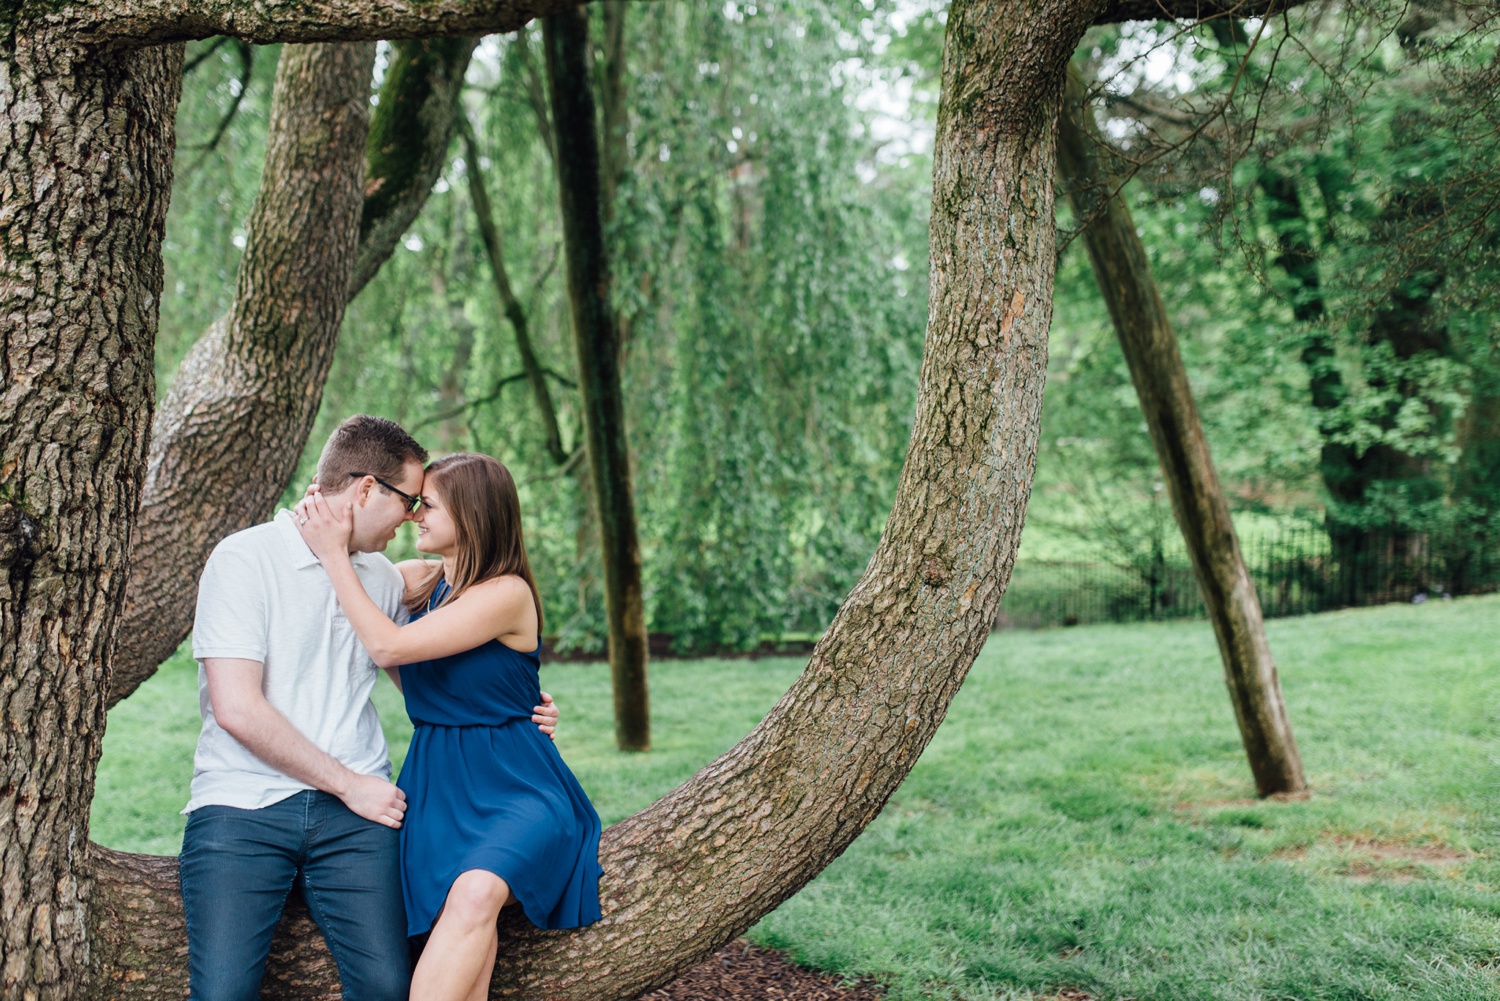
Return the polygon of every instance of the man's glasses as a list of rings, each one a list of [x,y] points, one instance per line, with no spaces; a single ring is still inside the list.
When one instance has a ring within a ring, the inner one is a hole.
[[[348,476],[357,478],[369,476],[385,489],[397,495],[403,499],[407,511],[414,513],[420,508],[421,502],[420,496],[411,495],[392,485],[371,473],[363,472],[351,472]]]

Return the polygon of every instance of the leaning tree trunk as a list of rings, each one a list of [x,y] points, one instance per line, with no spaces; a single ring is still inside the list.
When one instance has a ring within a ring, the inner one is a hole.
[[[0,561],[0,853],[0,998],[63,999],[83,995],[99,929],[88,859],[88,818],[105,721],[104,689],[125,587],[131,525],[140,496],[154,396],[153,354],[162,278],[160,250],[171,183],[174,116],[181,83],[182,46],[106,52],[75,45],[65,30],[13,30],[0,22],[0,90]]]
[[[646,750],[650,747],[646,635],[640,557],[620,371],[619,343],[611,295],[610,265],[604,239],[599,142],[588,68],[588,12],[582,8],[551,15],[542,24],[557,152],[556,162],[567,265],[568,287],[585,420],[585,434],[602,554],[617,741],[621,750]]]
[[[213,323],[184,360],[154,424],[141,516],[137,524],[127,602],[109,695],[110,706],[135,691],[178,646],[191,628],[196,582],[209,552],[222,537],[265,518],[294,472],[314,423],[347,302],[372,278],[421,209],[446,160],[459,91],[476,39],[411,40],[396,44],[366,140],[365,124],[372,50],[363,43],[349,43],[358,63],[331,44],[315,50],[327,69],[300,62],[299,72],[277,76],[275,103],[281,109],[268,134],[268,152],[230,313]]]
[[[1287,715],[1255,588],[1244,562],[1225,496],[1220,486],[1183,362],[1144,248],[1115,179],[1102,167],[1097,154],[1102,145],[1080,73],[1070,66],[1058,142],[1059,167],[1077,216],[1084,221],[1083,237],[1098,285],[1105,299],[1132,376],[1176,515],[1219,645],[1233,707],[1259,795],[1295,793],[1306,787],[1301,760]]]

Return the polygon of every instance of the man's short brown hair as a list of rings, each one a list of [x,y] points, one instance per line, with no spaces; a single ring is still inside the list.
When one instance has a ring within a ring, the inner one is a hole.
[[[353,473],[368,474],[394,484],[401,479],[409,462],[426,463],[428,452],[398,424],[385,418],[362,414],[349,417],[340,424],[329,437],[319,459],[316,478],[323,491],[329,495],[342,493],[354,478]]]

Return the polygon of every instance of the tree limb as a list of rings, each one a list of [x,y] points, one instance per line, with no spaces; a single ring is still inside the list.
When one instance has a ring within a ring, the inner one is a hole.
[[[254,47],[238,39],[234,41],[241,65],[240,88],[233,96],[230,106],[222,117],[212,137],[198,147],[199,153],[186,173],[194,172],[209,154],[215,150],[235,118],[252,80],[254,65]],[[184,69],[184,75],[202,59],[201,55],[191,66]],[[227,40],[220,38],[220,42]]]
[[[1111,0],[1094,20],[1093,24],[1104,24],[1137,21],[1177,20],[1203,22],[1221,18],[1263,18],[1304,4],[1309,0]]]
[[[163,0],[147,3],[131,0],[60,3],[55,0],[7,0],[0,8],[0,26],[7,22],[31,31],[43,26],[66,32],[79,43],[121,48],[141,47],[225,35],[256,44],[391,40],[513,32],[533,19],[579,6],[578,0],[439,0],[415,3],[383,3],[378,0],[265,0],[253,4],[238,0]]]
[[[51,0],[9,0],[0,11],[0,23],[56,27],[85,44],[136,47],[226,35],[257,44],[396,39],[513,32],[534,19],[579,6],[578,0],[439,0],[435,2],[389,4],[368,0],[267,0],[252,5],[239,0],[166,0],[145,4],[132,0],[62,3]],[[1217,17],[1263,17],[1298,5],[1306,0],[1111,0],[1092,21],[1099,24],[1136,20],[1206,20]],[[1096,5],[1075,1],[1072,8],[1086,16]]]

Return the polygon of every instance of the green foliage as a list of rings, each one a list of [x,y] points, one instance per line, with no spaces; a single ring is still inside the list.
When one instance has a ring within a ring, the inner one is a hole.
[[[172,196],[163,243],[164,279],[156,357],[157,395],[164,398],[179,362],[210,323],[227,311],[233,300],[236,271],[245,240],[244,226],[257,191],[264,157],[266,127],[280,46],[246,47],[252,54],[248,79],[240,48],[210,40],[188,45],[187,62],[203,57],[186,77],[177,119],[177,143]]]
[[[927,219],[944,13],[941,4],[780,0],[709,7],[655,3],[626,10],[627,150],[609,227],[650,627],[688,650],[754,647],[765,635],[821,630],[864,566],[885,522],[910,431],[927,303]],[[1500,119],[1493,83],[1493,26],[1378,1],[1333,18],[1308,9],[1235,33],[1143,23],[1093,30],[1079,53],[1106,85],[1105,130],[1121,148],[1129,200],[1179,339],[1220,475],[1236,513],[1278,522],[1311,518],[1412,533],[1444,551],[1490,546],[1500,519],[1495,295]],[[505,261],[550,384],[566,449],[582,443],[553,168],[538,120],[541,54],[534,30],[481,43],[464,98],[484,155],[473,165],[456,154],[404,244],[350,309],[319,419],[287,499],[302,492],[322,438],[344,414],[369,410],[403,421],[437,451],[474,448],[500,456],[521,483],[531,554],[559,643],[599,650],[606,629],[585,463],[555,464],[474,226],[466,172],[483,172],[503,237]],[[1060,256],[1042,436],[1023,558],[1106,560],[1130,574],[1148,571],[1175,530],[1132,385],[1080,246],[1068,245]],[[167,238],[159,369],[163,391],[178,359],[232,296],[237,239],[257,183],[275,50],[258,52],[242,105],[213,153],[196,152],[230,108],[242,69],[235,48],[222,45],[188,76],[179,123],[182,146]],[[1364,477],[1353,500],[1329,493],[1329,449],[1353,455]],[[1265,189],[1272,174],[1289,179],[1291,199],[1274,206]],[[1317,385],[1334,403],[1314,406]]]
[[[883,813],[840,859],[751,933],[817,968],[889,980],[892,998],[1024,998],[1070,984],[1102,997],[1247,1000],[1269,998],[1492,999],[1500,909],[1493,894],[1500,845],[1489,807],[1500,793],[1493,761],[1500,683],[1493,670],[1500,599],[1482,598],[1341,612],[1267,624],[1314,792],[1307,802],[1257,802],[1222,684],[1212,632],[1202,623],[1000,633],[985,648],[934,740]],[[804,667],[800,659],[665,661],[653,664],[654,750],[649,756],[614,748],[609,673],[599,664],[547,665],[542,678],[563,709],[559,747],[608,824],[620,820],[669,791],[748,732]],[[179,838],[196,722],[193,665],[181,654],[112,713],[94,803],[92,837],[117,849],[173,851]],[[376,697],[398,762],[409,733],[394,687],[381,681]]]
[[[909,434],[926,306],[925,245],[925,180],[921,156],[883,165],[870,159],[849,86],[863,61],[874,66],[875,17],[820,0],[699,9],[684,5],[649,5],[628,11],[626,90],[630,146],[610,229],[651,629],[672,634],[682,649],[753,648],[766,635],[821,629],[864,566],[884,523]],[[484,171],[503,237],[506,264],[552,384],[566,448],[582,441],[553,176],[533,97],[541,54],[535,38],[484,41],[471,68],[466,102],[486,158],[476,165],[455,157],[402,246],[350,309],[316,427],[286,500],[304,488],[323,437],[345,413],[369,410],[399,419],[438,451],[471,448],[494,453],[515,470],[526,508],[530,554],[561,644],[599,649],[605,632],[593,525],[580,464],[560,470],[546,453],[536,410],[474,226],[464,172]],[[228,235],[249,204],[203,206],[194,187],[168,250],[184,315],[192,298],[198,330],[228,302],[237,257]],[[184,121],[212,120],[227,84],[201,72],[188,79]],[[189,341],[165,339],[159,364],[173,365]],[[264,140],[239,118],[229,133],[244,145]]]

